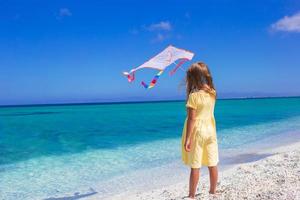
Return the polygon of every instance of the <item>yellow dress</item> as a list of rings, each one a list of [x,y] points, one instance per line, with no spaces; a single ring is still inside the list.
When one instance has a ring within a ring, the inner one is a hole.
[[[205,91],[203,90],[198,90],[198,91],[190,93],[186,106],[196,110],[196,119],[194,127],[191,134],[195,137],[192,138],[191,152],[186,152],[184,146],[186,134],[187,118],[186,119],[184,125],[182,136],[182,159],[184,163],[192,168],[199,168],[203,165],[208,166],[216,166],[219,160],[218,149],[215,120],[214,116],[215,98]]]

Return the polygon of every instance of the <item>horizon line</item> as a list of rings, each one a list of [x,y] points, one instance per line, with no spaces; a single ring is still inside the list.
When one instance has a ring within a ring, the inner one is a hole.
[[[82,102],[74,103],[76,102],[62,103],[44,103],[24,104],[18,104],[4,105],[0,105],[0,108],[11,107],[37,107],[56,106],[65,106],[84,105],[102,105],[121,104],[128,104],[147,103],[153,103],[172,102],[180,102],[186,100],[184,99],[171,99],[169,100],[156,100],[136,101],[114,101],[108,102],[110,101],[96,102]],[[292,96],[262,96],[242,97],[229,97],[217,98],[217,100],[242,100],[257,99],[261,99],[280,98],[300,98],[300,95],[294,95],[296,96],[290,95]]]

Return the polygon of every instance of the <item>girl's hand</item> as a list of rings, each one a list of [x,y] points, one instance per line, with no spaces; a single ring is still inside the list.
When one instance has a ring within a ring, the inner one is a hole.
[[[186,140],[184,145],[185,149],[186,152],[190,152],[191,150],[191,146],[192,144],[191,139],[188,139]]]

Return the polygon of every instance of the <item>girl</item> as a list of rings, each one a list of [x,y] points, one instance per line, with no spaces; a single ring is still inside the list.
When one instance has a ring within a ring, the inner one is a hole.
[[[216,93],[210,72],[206,64],[202,62],[198,62],[191,65],[187,71],[186,76],[186,86],[187,100],[186,104],[187,110],[187,117],[184,125],[182,137],[182,159],[185,164],[191,167],[189,186],[189,198],[194,199],[199,177],[199,172],[202,165],[208,166],[210,178],[210,194],[215,194],[218,176],[217,164],[219,160],[218,157],[218,148],[214,115],[214,109],[216,97]]]

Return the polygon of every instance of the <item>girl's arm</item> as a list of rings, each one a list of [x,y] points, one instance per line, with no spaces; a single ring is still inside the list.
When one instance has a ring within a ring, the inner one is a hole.
[[[188,112],[187,127],[186,132],[185,145],[185,149],[187,152],[191,151],[192,139],[193,137],[194,139],[193,133],[194,123],[195,125],[196,110],[192,108],[188,107]]]

